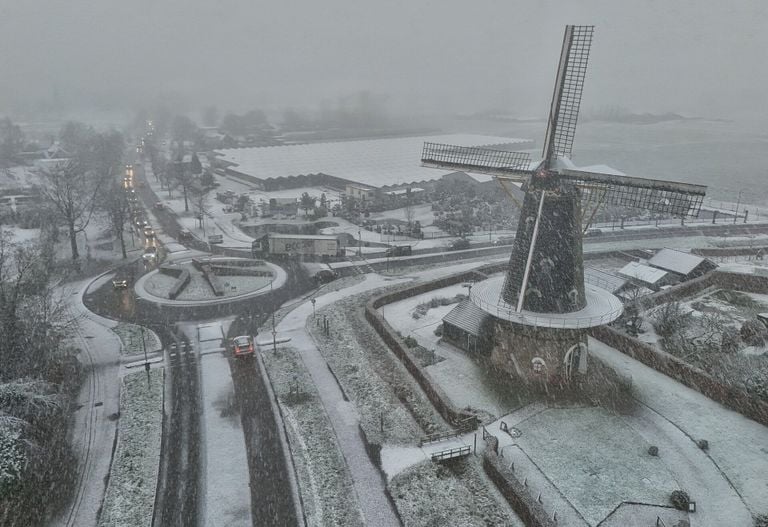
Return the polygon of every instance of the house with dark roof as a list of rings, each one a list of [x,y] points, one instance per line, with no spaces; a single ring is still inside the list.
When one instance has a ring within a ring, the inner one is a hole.
[[[493,317],[482,310],[468,299],[462,301],[443,318],[443,330],[442,339],[470,353],[489,353],[493,345]]]

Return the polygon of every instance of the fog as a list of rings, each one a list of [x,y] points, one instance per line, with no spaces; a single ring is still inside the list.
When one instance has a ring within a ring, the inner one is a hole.
[[[198,0],[83,0],[26,2],[5,0],[0,5],[0,64],[0,114],[22,117],[54,111],[106,110],[126,113],[161,100],[173,103],[177,110],[192,114],[213,103],[222,111],[241,111],[257,107],[274,112],[286,107],[311,109],[334,104],[341,98],[364,90],[378,96],[392,114],[450,114],[494,110],[525,117],[543,117],[548,107],[564,24],[595,24],[596,30],[582,109],[616,105],[638,112],[677,112],[689,116],[728,118],[763,117],[766,111],[764,90],[768,76],[763,64],[768,43],[768,4],[759,0],[728,2],[706,0],[617,2],[613,0],[570,1],[438,1],[398,0],[381,1],[229,0],[215,2]]]

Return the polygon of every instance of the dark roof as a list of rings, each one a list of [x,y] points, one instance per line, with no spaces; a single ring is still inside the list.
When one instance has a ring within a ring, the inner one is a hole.
[[[485,323],[491,316],[478,307],[469,300],[463,300],[443,318],[443,322],[450,324],[468,333],[477,337],[481,337],[481,332]]]

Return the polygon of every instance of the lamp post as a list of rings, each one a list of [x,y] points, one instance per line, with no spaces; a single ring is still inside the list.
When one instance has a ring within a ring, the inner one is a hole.
[[[741,189],[738,194],[736,208],[734,216],[734,220],[733,223],[735,224],[737,223],[739,206],[740,206],[740,202],[742,197],[742,193],[744,192],[744,189]]]
[[[275,323],[275,312],[274,308],[275,304],[273,304],[272,315],[271,314],[272,321],[272,325],[273,347],[273,351],[276,355],[276,337],[277,333]],[[270,296],[274,303],[273,291],[273,287],[274,277],[270,282]]]
[[[358,247],[358,256],[362,257],[362,245],[361,232],[362,231],[358,230],[358,242],[359,240]]]
[[[144,326],[140,326],[141,328],[142,344],[144,357],[145,361],[144,366],[147,374],[147,378],[148,386],[150,385],[150,366],[148,360],[145,339],[145,331]]]

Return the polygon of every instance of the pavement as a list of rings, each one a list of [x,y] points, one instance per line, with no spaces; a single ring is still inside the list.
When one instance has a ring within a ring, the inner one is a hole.
[[[78,409],[75,413],[71,443],[78,460],[77,469],[77,486],[70,506],[50,522],[52,526],[73,527],[97,525],[98,516],[104,496],[112,458],[112,451],[117,430],[118,420],[109,417],[119,413],[120,383],[119,379],[121,341],[110,329],[116,322],[98,316],[88,311],[82,304],[82,296],[90,280],[62,286],[60,293],[68,297],[67,308],[78,320],[72,339],[73,343],[82,350],[79,358],[85,369],[85,378],[76,402]]]

